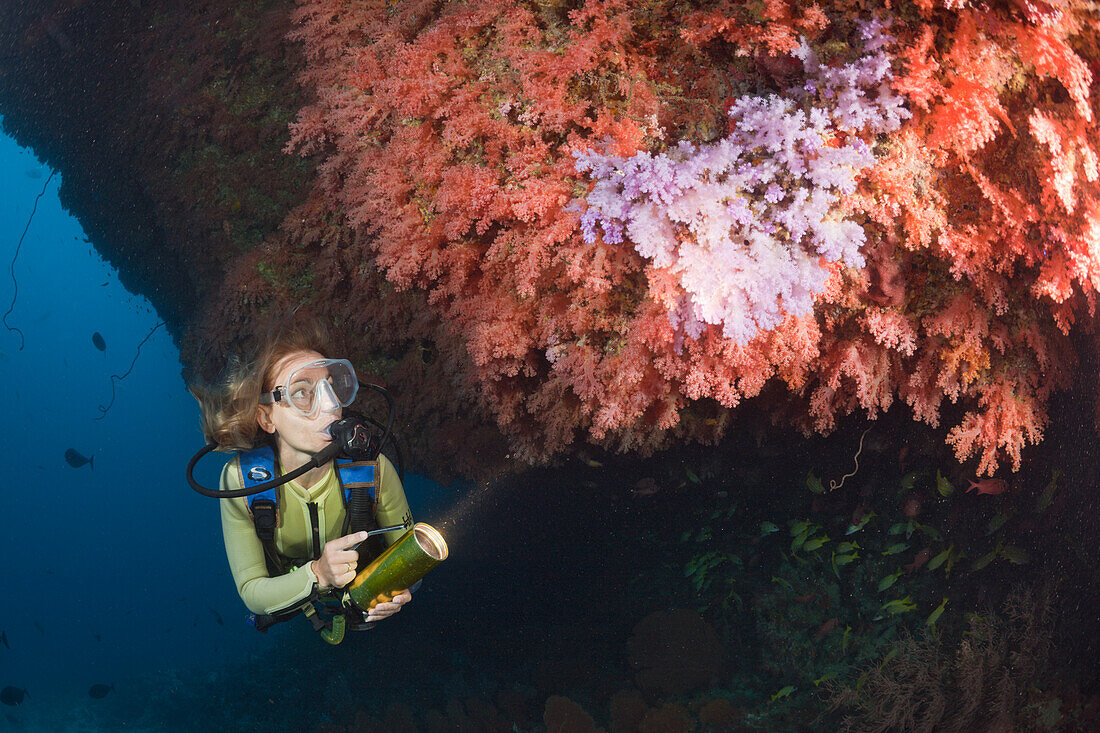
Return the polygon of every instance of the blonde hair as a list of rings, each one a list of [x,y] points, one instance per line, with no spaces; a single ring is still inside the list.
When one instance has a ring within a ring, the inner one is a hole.
[[[271,440],[271,436],[259,427],[257,416],[261,394],[274,389],[277,376],[275,368],[284,357],[299,351],[313,351],[328,357],[332,355],[332,337],[322,320],[295,312],[270,326],[254,347],[250,358],[245,359],[237,355],[231,356],[223,379],[215,386],[191,385],[190,390],[199,403],[202,414],[202,431],[208,443],[213,443],[219,451],[249,450]]]

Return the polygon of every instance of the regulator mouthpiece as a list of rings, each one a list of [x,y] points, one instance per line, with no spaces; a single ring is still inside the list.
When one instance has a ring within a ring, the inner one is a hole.
[[[334,444],[339,446],[342,454],[354,460],[375,460],[380,450],[380,446],[374,441],[374,433],[364,422],[363,418],[356,414],[352,413],[330,424],[325,430],[331,438]]]

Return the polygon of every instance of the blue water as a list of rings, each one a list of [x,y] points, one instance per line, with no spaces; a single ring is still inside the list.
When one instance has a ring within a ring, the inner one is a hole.
[[[8,309],[18,289],[7,324],[24,332],[23,345],[18,332],[0,328],[5,486],[0,495],[0,515],[4,523],[0,577],[4,601],[0,622],[11,649],[0,646],[0,685],[28,689],[30,697],[19,708],[4,708],[0,729],[95,730],[95,706],[129,699],[124,691],[137,685],[172,696],[174,681],[209,679],[215,672],[262,661],[279,648],[245,624],[246,611],[236,593],[224,555],[216,502],[193,492],[184,480],[184,466],[202,443],[198,410],[182,379],[178,351],[148,300],[125,290],[112,267],[98,256],[78,222],[64,210],[57,195],[62,179],[7,136],[0,136],[0,260],[0,312]],[[437,486],[419,477],[409,477],[408,495],[416,517],[424,516],[426,502],[444,495]],[[199,482],[214,486],[224,458],[213,456],[200,463]],[[69,447],[94,460],[94,467],[72,468],[64,459]],[[87,689],[97,683],[117,685],[107,701],[90,700]],[[98,351],[91,338],[96,331],[105,338],[106,351]],[[44,188],[14,263],[18,241]],[[311,637],[312,653],[323,653],[324,645]]]

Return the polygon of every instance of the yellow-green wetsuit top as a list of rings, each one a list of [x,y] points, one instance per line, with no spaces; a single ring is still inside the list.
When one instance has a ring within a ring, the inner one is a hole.
[[[317,505],[320,546],[339,537],[346,514],[343,494],[332,461],[325,477],[310,489],[305,489],[293,480],[276,489],[278,522],[274,535],[276,549],[282,555],[302,565],[283,575],[270,577],[265,561],[263,546],[257,535],[248,507],[249,496],[220,500],[223,534],[228,560],[239,595],[252,613],[269,614],[289,609],[308,598],[318,581],[308,562],[312,557],[312,535],[309,508],[311,502]],[[379,487],[375,505],[377,522],[380,527],[397,525],[412,526],[411,514],[397,471],[385,456],[378,455]],[[223,468],[220,484],[222,490],[241,489],[239,458],[234,458]],[[397,540],[405,530],[395,530],[384,535],[387,546]]]

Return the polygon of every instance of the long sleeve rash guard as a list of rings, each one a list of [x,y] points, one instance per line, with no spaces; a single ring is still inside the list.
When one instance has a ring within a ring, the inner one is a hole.
[[[313,555],[309,503],[317,504],[320,546],[340,536],[346,512],[334,465],[330,462],[327,476],[308,490],[293,480],[276,489],[279,520],[274,535],[276,548],[280,554],[302,564],[286,574],[270,578],[265,561],[263,547],[257,535],[248,508],[249,496],[220,500],[224,542],[232,574],[239,594],[250,612],[261,614],[271,614],[291,608],[305,600],[311,593],[317,581],[308,561]],[[378,496],[375,506],[378,525],[382,527],[400,524],[407,528],[412,526],[412,517],[397,471],[385,456],[379,455],[378,468],[380,476]],[[240,489],[240,472],[235,457],[223,469],[220,485],[223,490]],[[384,535],[387,546],[404,534],[402,529]]]

